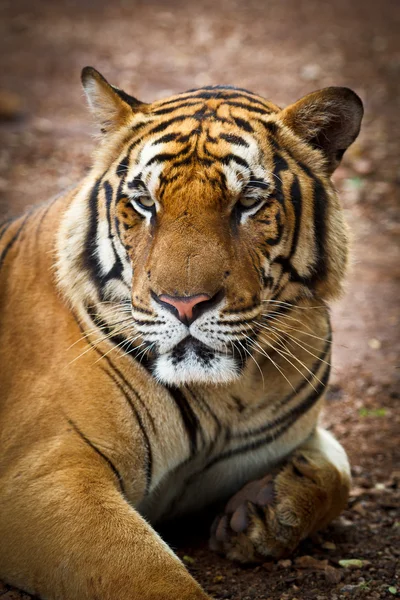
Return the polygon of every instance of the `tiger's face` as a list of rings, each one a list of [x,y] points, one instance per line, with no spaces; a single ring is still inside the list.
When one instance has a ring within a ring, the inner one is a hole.
[[[227,109],[224,101],[218,100],[211,109],[209,101],[201,99],[200,105],[207,116],[191,117],[177,124],[163,117],[153,125],[159,133],[138,147],[131,156],[117,207],[117,218],[124,222],[122,239],[133,268],[132,287],[132,314],[142,339],[153,343],[154,373],[160,380],[170,383],[210,380],[227,381],[238,374],[245,362],[248,336],[253,336],[251,322],[259,313],[268,289],[272,291],[273,282],[270,271],[271,258],[268,246],[278,248],[282,240],[285,217],[273,181],[273,156],[267,158],[254,133],[246,132],[216,119],[220,107]]]
[[[141,103],[110,85],[94,70],[86,68],[82,77],[90,102],[106,133],[96,167],[98,175],[90,195],[96,214],[91,213],[87,236],[90,256],[97,297],[102,302],[111,301],[129,309],[132,322],[131,343],[148,355],[154,376],[165,384],[179,385],[191,382],[225,383],[239,376],[252,352],[265,313],[308,297],[325,300],[338,294],[346,262],[346,236],[341,210],[329,177],[347,147],[357,135],[362,112],[358,96],[343,88],[331,88],[315,93],[284,110],[247,91],[221,87],[196,90],[151,104]]]

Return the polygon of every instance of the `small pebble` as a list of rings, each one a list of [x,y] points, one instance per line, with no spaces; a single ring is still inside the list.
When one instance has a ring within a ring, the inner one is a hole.
[[[335,584],[339,583],[341,580],[342,576],[341,572],[337,569],[329,565],[324,570],[326,580],[328,583]]]
[[[336,549],[336,545],[333,542],[329,541],[325,541],[321,546],[323,549],[328,550],[334,550]]]
[[[359,586],[355,585],[344,585],[340,590],[341,592],[346,593],[346,592],[353,593],[357,591]]]

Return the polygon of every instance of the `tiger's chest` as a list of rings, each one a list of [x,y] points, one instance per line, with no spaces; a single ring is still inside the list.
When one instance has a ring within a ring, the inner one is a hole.
[[[317,420],[319,409],[319,397],[315,397],[315,402],[302,414],[298,410],[304,400],[298,394],[275,402],[263,402],[260,397],[245,407],[236,396],[225,402],[222,398],[212,404],[205,398],[196,398],[196,404],[191,406],[192,413],[187,412],[184,418],[187,438],[187,453],[173,469],[165,465],[165,471],[157,484],[138,506],[140,512],[153,522],[197,510],[215,501],[227,499],[249,481],[265,475],[272,466],[281,461],[310,435]],[[180,398],[182,411],[184,406],[184,398]]]

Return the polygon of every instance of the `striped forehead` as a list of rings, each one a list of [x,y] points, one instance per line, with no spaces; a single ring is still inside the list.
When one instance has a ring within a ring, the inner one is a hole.
[[[128,179],[140,178],[146,185],[151,193],[155,194],[161,177],[165,177],[173,171],[175,176],[192,176],[193,166],[198,176],[202,171],[205,178],[212,172],[213,178],[219,173],[232,193],[237,193],[251,177],[268,179],[263,163],[259,141],[251,124],[251,120],[260,120],[276,111],[276,107],[260,100],[249,103],[249,96],[240,95],[237,91],[228,89],[221,97],[222,91],[212,93],[201,90],[192,95],[181,95],[158,104],[148,113],[155,119],[138,147],[129,170]]]
[[[237,108],[247,110],[259,115],[262,115],[268,112],[277,112],[279,108],[256,94],[245,89],[226,86],[209,86],[203,88],[191,90],[156,102],[151,105],[151,111],[155,114],[171,115],[177,110],[194,112],[194,107],[198,105],[203,106],[196,111],[206,110],[212,110],[223,105],[233,108]]]

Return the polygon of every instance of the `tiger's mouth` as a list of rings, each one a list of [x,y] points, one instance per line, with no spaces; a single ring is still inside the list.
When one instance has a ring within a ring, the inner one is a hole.
[[[192,354],[196,356],[198,360],[206,364],[210,362],[215,357],[216,351],[212,348],[201,341],[195,338],[191,334],[178,343],[172,351],[173,360],[180,363],[188,355]]]
[[[189,334],[169,351],[156,356],[153,363],[153,374],[161,383],[172,385],[183,385],[191,383],[212,383],[217,384],[228,383],[238,378],[242,369],[241,361],[236,356],[216,350]]]

